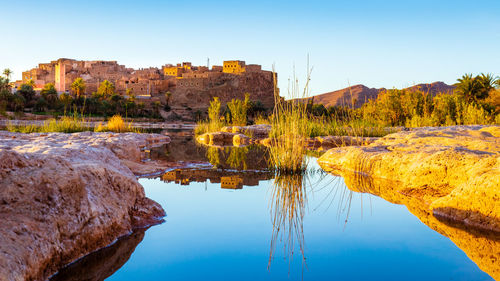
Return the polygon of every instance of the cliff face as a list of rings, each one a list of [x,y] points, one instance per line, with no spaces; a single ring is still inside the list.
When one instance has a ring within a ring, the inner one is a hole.
[[[206,85],[198,87],[194,86],[192,87],[180,86],[179,83],[187,83],[182,78],[173,92],[170,103],[173,107],[180,106],[188,106],[194,109],[206,110],[209,106],[211,100],[215,97],[219,97],[222,106],[234,99],[239,99],[243,100],[245,97],[245,93],[250,93],[250,101],[260,101],[265,108],[272,110],[274,107],[274,85],[272,72],[266,71],[252,73],[247,73],[240,75],[224,74],[219,77],[211,79],[197,78],[191,83],[196,85],[198,81],[209,80]]]
[[[80,133],[74,134],[51,133],[47,134],[23,134],[0,132],[0,213],[0,276],[6,280],[42,280],[55,273],[60,267],[109,244],[119,237],[129,233],[135,228],[142,227],[160,222],[165,213],[159,204],[145,197],[143,188],[137,181],[133,173],[120,159],[125,159],[129,162],[140,161],[141,155],[139,147],[146,144],[151,135],[143,134]]]
[[[403,204],[424,223],[438,232],[448,237],[472,259],[483,270],[496,279],[500,279],[500,203],[500,126],[457,126],[445,128],[423,128],[388,135],[367,146],[360,146],[336,148],[330,150],[318,159],[318,163],[326,170],[343,176],[349,189],[358,192],[366,192],[379,196],[392,203]]]

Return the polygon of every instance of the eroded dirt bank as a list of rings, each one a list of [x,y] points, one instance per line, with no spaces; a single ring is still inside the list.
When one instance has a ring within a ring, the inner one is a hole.
[[[134,229],[160,222],[165,213],[160,205],[146,197],[142,186],[138,183],[134,174],[134,169],[141,166],[141,147],[160,141],[169,141],[166,136],[147,134],[132,134],[94,133],[88,132],[72,134],[53,133],[45,134],[24,134],[0,132],[0,220],[3,224],[0,228],[0,280],[44,280],[54,273],[61,267],[91,252],[110,244],[119,237],[129,233]]]

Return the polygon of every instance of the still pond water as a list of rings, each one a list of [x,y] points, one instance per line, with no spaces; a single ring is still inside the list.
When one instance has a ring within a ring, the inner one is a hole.
[[[261,148],[208,149],[195,145],[190,137],[175,140],[162,150],[152,151],[151,157],[181,163],[185,167],[160,176],[140,179],[147,196],[160,203],[167,213],[164,223],[152,227],[145,231],[138,231],[107,248],[99,251],[63,270],[54,280],[62,280],[84,274],[90,279],[125,280],[494,280],[484,272],[459,248],[449,239],[426,226],[404,206],[390,203],[374,195],[349,191],[342,178],[327,174],[317,165],[315,157],[309,157],[309,173],[299,178],[281,178],[275,181],[271,172],[266,169],[265,150]],[[293,194],[284,195],[279,189],[297,188]]]

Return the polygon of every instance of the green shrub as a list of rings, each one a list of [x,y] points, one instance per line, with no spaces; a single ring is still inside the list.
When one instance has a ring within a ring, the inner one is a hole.
[[[245,96],[245,97],[244,101],[237,99],[232,99],[227,105],[230,111],[232,120],[232,125],[235,126],[243,126],[247,125],[247,113],[249,106],[249,96],[248,92]]]

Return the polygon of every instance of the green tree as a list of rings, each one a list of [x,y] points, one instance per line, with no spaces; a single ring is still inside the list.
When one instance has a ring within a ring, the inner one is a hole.
[[[209,127],[209,131],[218,131],[222,126],[220,119],[220,111],[221,105],[220,101],[218,97],[214,97],[210,104],[208,111],[209,119],[210,122]]]
[[[108,112],[109,115],[119,114],[123,113],[121,112],[124,107],[125,99],[121,96],[115,93],[114,94],[110,96],[108,100],[113,108],[113,110],[112,112]]]
[[[487,74],[481,73],[481,75],[477,76],[476,79],[479,79],[483,92],[483,98],[486,98],[489,94],[490,92],[494,90],[499,80],[499,78],[490,73]]]
[[[17,91],[18,94],[22,95],[27,103],[28,103],[35,99],[35,96],[36,94],[32,86],[28,84],[21,84]]]
[[[310,109],[310,113],[315,116],[324,116],[328,114],[328,112],[324,105],[322,104],[313,104]]]
[[[86,84],[84,80],[80,77],[78,78],[76,78],[71,85],[71,89],[74,94],[75,94],[76,98],[78,98],[84,93],[86,88]]]
[[[104,80],[99,86],[97,92],[97,93],[104,98],[107,98],[115,94],[115,87],[113,83],[107,80]]]
[[[43,112],[47,110],[48,104],[46,100],[42,97],[40,97],[36,102],[34,106],[34,111],[39,112]]]
[[[10,86],[9,85],[9,80],[6,78],[0,76],[0,91],[3,90],[9,90]]]
[[[27,81],[27,82],[25,83],[33,88],[35,87],[35,83],[33,79],[31,79]]]
[[[11,76],[13,72],[8,68],[6,68],[5,70],[4,68],[3,74],[7,80],[10,80],[10,76]]]
[[[14,97],[14,96],[9,90],[5,89],[0,89],[0,112],[4,113],[3,112],[9,107],[10,108],[11,103]],[[1,76],[0,78],[2,78]]]
[[[232,99],[227,105],[231,113],[232,120],[232,124],[235,126],[245,126],[247,123],[247,113],[249,106],[249,96],[248,92],[245,96],[245,97],[244,101],[237,99]]]
[[[57,91],[53,83],[46,83],[40,93],[43,98],[48,102],[49,108],[53,108],[57,107],[58,97]]]
[[[64,106],[64,112],[66,112],[67,107],[71,104],[73,100],[71,96],[67,93],[62,93],[59,97],[59,99]]]
[[[262,115],[265,114],[266,110],[265,105],[264,107],[263,103],[259,100],[255,101],[250,101],[250,103],[248,111],[248,115],[254,117],[258,115]]]
[[[16,94],[13,95],[13,98],[11,107],[14,111],[18,112],[23,110],[24,109],[25,101],[24,97],[16,93]]]
[[[464,98],[467,103],[476,102],[480,99],[487,98],[484,95],[484,90],[483,83],[479,77],[475,77],[471,74],[464,74],[461,78],[457,79],[459,83],[455,84],[456,88],[455,90],[458,94]]]

